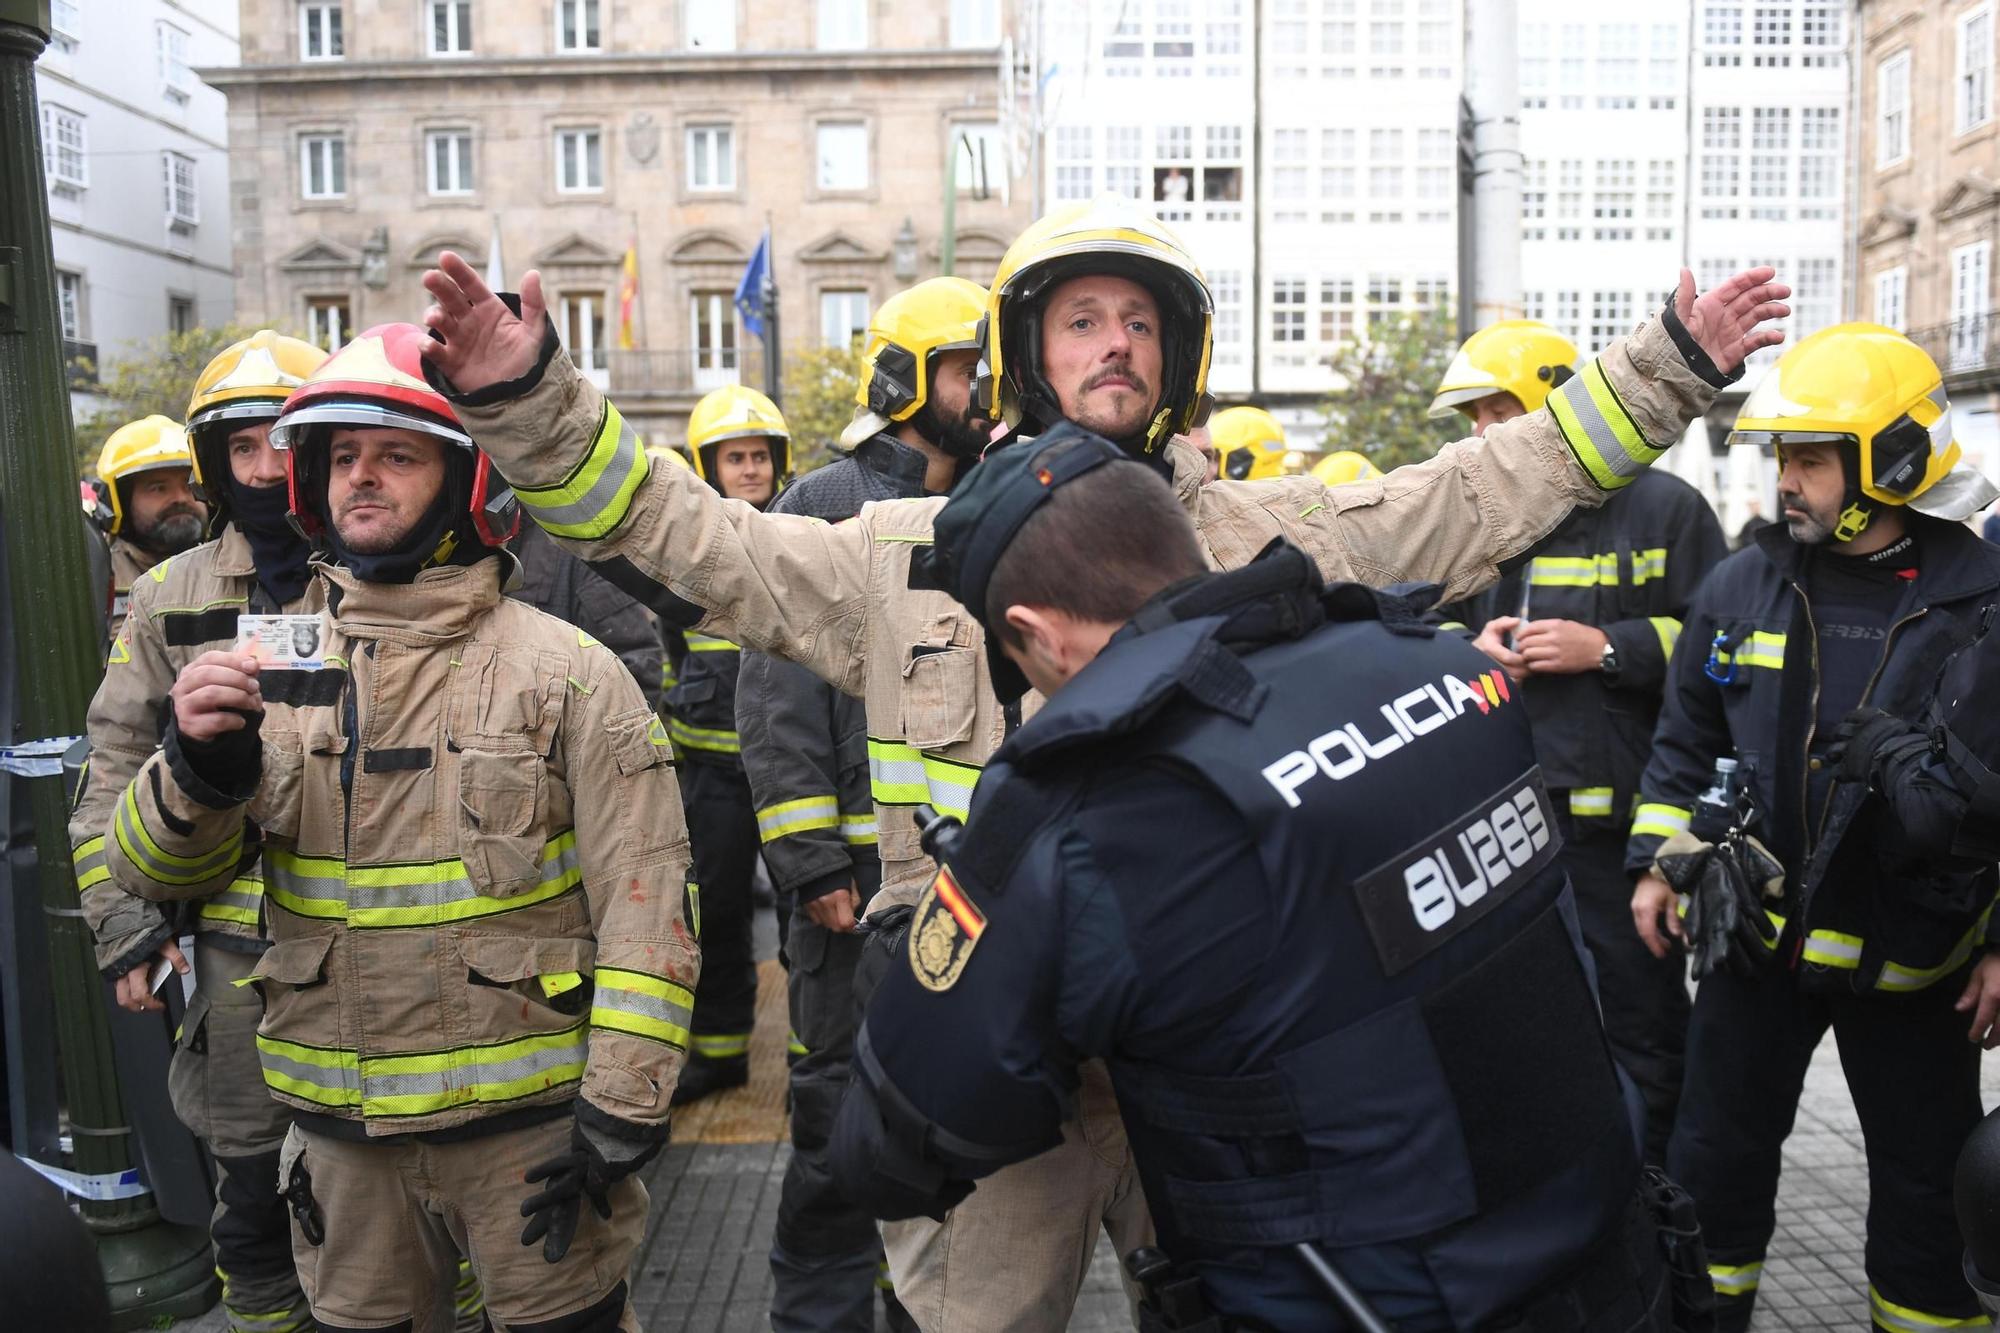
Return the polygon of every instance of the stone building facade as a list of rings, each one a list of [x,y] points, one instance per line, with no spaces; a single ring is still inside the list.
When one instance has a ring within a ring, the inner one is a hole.
[[[295,328],[329,344],[377,322],[417,318],[425,303],[418,277],[444,247],[485,270],[496,244],[508,286],[535,266],[572,354],[652,442],[677,442],[698,395],[725,382],[763,383],[763,353],[731,299],[767,225],[785,348],[848,339],[882,298],[940,270],[943,218],[954,215],[955,271],[984,282],[1028,215],[1025,144],[1002,104],[1006,0],[661,0],[243,0],[240,67],[205,74],[228,94],[237,318]],[[627,248],[636,255],[637,283],[628,323],[622,299]],[[957,189],[947,208],[946,169],[956,167]]]
[[[2000,322],[1995,319],[1994,262],[2000,231],[2000,109],[1994,88],[1996,0],[1860,0],[1857,13],[1855,151],[1857,254],[1850,308],[1857,316],[1904,330],[1928,350],[1944,371],[1960,444],[1990,476],[2000,476]]]

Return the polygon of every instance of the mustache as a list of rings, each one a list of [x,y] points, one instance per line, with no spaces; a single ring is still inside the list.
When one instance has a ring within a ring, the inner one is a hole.
[[[1137,392],[1144,393],[1149,392],[1150,387],[1132,368],[1128,362],[1108,366],[1086,379],[1082,387],[1085,392],[1095,389],[1108,379],[1119,378],[1126,380]]]

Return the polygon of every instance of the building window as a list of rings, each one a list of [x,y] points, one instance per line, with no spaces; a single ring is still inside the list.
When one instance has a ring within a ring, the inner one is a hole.
[[[955,48],[982,48],[999,46],[1001,38],[1000,9],[999,0],[949,0],[949,44]]]
[[[869,187],[868,132],[866,124],[858,122],[826,122],[816,127],[817,185],[821,191],[860,191]]]
[[[1107,126],[1105,130],[1105,150],[1104,189],[1108,192],[1136,200],[1143,196],[1144,182],[1140,162],[1143,150],[1142,130],[1136,126]]]
[[[168,302],[167,328],[171,334],[184,335],[193,331],[197,326],[194,300],[190,297],[169,294]]]
[[[1093,127],[1089,125],[1059,125],[1055,132],[1055,195],[1059,200],[1081,200],[1093,197],[1093,168],[1091,164]]]
[[[956,187],[959,193],[985,199],[997,193],[1006,184],[1007,174],[999,125],[989,123],[958,123],[950,126],[951,142],[950,150],[954,161]]]
[[[58,270],[56,275],[58,280],[59,316],[62,338],[72,341],[81,341],[85,336],[81,317],[84,306],[83,297],[83,278],[79,273]]]
[[[1951,369],[1962,369],[1978,364],[1983,358],[1987,323],[1990,316],[1990,243],[1983,241],[1954,249],[1951,253],[1950,336],[1949,351]]]
[[[161,154],[162,178],[166,216],[170,224],[191,228],[199,222],[195,161],[192,157],[169,151]]]
[[[558,307],[558,332],[572,362],[581,372],[603,372],[606,368],[607,343],[605,334],[606,302],[601,292],[579,295],[564,295]]]
[[[1351,277],[1329,278],[1321,278],[1319,292],[1319,342],[1326,344],[1336,344],[1351,340],[1354,335],[1355,321],[1355,282]]]
[[[72,51],[80,44],[81,32],[81,12],[78,0],[52,0],[50,12],[50,30],[54,45],[64,52]]]
[[[736,50],[736,0],[684,0],[685,44],[688,49],[706,52],[728,52]]]
[[[434,56],[452,56],[467,55],[472,52],[471,11],[471,0],[429,0],[429,51]]]
[[[195,81],[189,65],[189,34],[173,24],[161,22],[156,24],[156,53],[158,73],[163,94],[172,100],[184,103],[189,100]]]
[[[1843,5],[1825,0],[1810,0],[1800,9],[1799,28],[1799,44],[1804,47],[1828,50],[1840,47],[1843,41],[1842,20]],[[1803,63],[1818,64],[1828,63],[1828,57],[1812,55],[1803,58]]]
[[[1959,16],[1957,23],[1957,47],[1955,87],[1956,131],[1962,133],[1989,122],[1992,115],[1992,79],[1994,54],[1992,9],[1980,8]]]
[[[590,53],[601,51],[600,0],[556,0],[554,13],[556,44],[559,53]]]
[[[817,0],[816,45],[820,50],[859,50],[867,47],[867,0]]]
[[[690,331],[695,389],[703,392],[737,382],[739,366],[737,316],[732,293],[723,291],[694,292],[690,298]]]
[[[473,145],[471,130],[462,129],[429,131],[426,135],[426,156],[429,193],[433,196],[465,196],[474,192]]]
[[[45,102],[41,109],[45,172],[50,186],[80,190],[88,186],[86,120],[85,115]]]
[[[1899,266],[1876,274],[1874,286],[1874,318],[1876,323],[1898,331],[1906,331],[1907,267]]]
[[[865,333],[871,306],[870,295],[866,290],[839,289],[822,291],[820,300],[821,341],[826,347],[851,348]]]
[[[299,8],[299,38],[300,60],[305,61],[341,59],[344,55],[344,46],[342,5],[337,2],[325,3],[302,3]]]
[[[1303,343],[1306,339],[1306,279],[1301,276],[1281,276],[1273,279],[1271,290],[1271,340],[1276,343]]]
[[[1842,143],[1841,108],[1837,107],[1800,108],[1798,199],[1800,217],[1807,219],[1831,219],[1836,216]]]
[[[345,139],[341,134],[312,134],[300,138],[301,178],[301,195],[308,200],[327,200],[345,198],[346,192]]]
[[[344,296],[307,297],[307,328],[309,341],[330,352],[338,350],[343,344],[352,323],[348,298]]]
[[[1902,161],[1909,153],[1910,81],[1911,54],[1906,50],[1889,57],[1878,65],[1876,80],[1876,166],[1883,167]]]
[[[690,125],[686,132],[687,188],[691,191],[730,191],[736,189],[733,143],[733,125]]]
[[[1635,322],[1635,299],[1631,291],[1594,291],[1592,295],[1590,338],[1585,350],[1606,347],[1613,341],[1631,331]]]
[[[603,189],[602,132],[597,128],[558,129],[555,134],[556,183],[559,193],[599,193]]]

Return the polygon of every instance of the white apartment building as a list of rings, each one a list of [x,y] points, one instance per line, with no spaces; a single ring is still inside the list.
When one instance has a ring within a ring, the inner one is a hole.
[[[52,0],[52,41],[36,65],[37,86],[62,331],[73,374],[72,412],[81,417],[93,407],[87,385],[130,347],[165,332],[227,322],[233,310],[225,98],[193,75],[194,68],[236,64],[238,56],[237,6],[227,0]]]
[[[1291,423],[1317,425],[1315,406],[1331,386],[1323,359],[1359,326],[1449,297],[1456,264],[1454,138],[1462,40],[1458,0],[1167,0],[1090,0],[1046,13],[1043,43],[1046,203],[1051,207],[1109,191],[1144,200],[1192,247],[1216,296],[1216,345],[1209,384],[1222,402],[1257,400]]]

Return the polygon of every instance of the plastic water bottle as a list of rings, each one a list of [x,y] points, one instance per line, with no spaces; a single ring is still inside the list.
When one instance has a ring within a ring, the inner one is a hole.
[[[1719,843],[1734,823],[1740,790],[1737,772],[1738,762],[1733,756],[1716,759],[1712,785],[1697,798],[1690,822],[1690,830],[1697,838],[1710,843]]]

